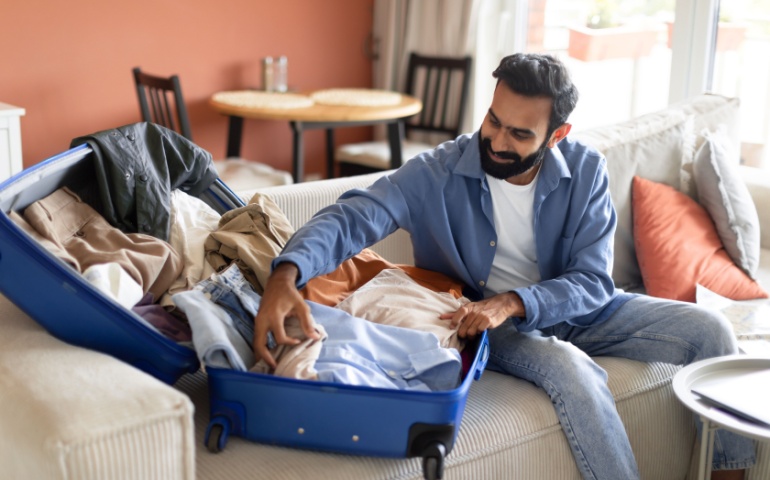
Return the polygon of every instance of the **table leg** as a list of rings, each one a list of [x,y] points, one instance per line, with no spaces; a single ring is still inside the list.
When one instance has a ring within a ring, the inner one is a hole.
[[[290,123],[293,133],[293,171],[292,173],[294,182],[299,183],[303,181],[303,173],[304,167],[303,162],[304,156],[303,137],[302,139],[303,131],[302,122],[291,121]]]
[[[402,164],[402,147],[404,136],[404,127],[402,119],[388,124],[387,128],[388,130],[388,139],[390,150],[391,165],[390,166],[391,169],[399,168]]]
[[[710,480],[711,475],[714,449],[715,433],[718,427],[709,420],[707,418],[701,417],[702,424],[699,463],[698,479],[705,480]]]
[[[331,128],[327,128],[326,131],[327,158],[327,178],[331,179],[335,177],[335,160],[334,155],[335,151],[335,147],[334,130]]]
[[[243,118],[236,116],[230,116],[229,119],[228,135],[226,156],[227,158],[234,157],[240,157],[240,153],[242,140],[243,122]]]

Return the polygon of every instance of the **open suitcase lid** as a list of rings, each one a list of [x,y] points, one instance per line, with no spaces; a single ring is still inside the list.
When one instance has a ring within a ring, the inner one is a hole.
[[[93,163],[96,157],[87,145],[82,145],[50,158],[21,172],[0,184],[0,292],[57,338],[69,343],[112,355],[146,372],[167,383],[173,383],[185,373],[198,371],[199,361],[193,348],[181,345],[167,338],[150,326],[138,315],[104,295],[87,281],[73,268],[47,250],[9,218],[10,211],[21,211],[31,204],[66,185],[76,191],[93,182]],[[218,179],[199,197],[219,213],[244,205],[243,201]]]

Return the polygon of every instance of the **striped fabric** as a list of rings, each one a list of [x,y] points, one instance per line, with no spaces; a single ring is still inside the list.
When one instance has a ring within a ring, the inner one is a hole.
[[[358,176],[338,178],[319,182],[308,182],[278,187],[268,187],[257,190],[238,192],[247,204],[256,191],[269,196],[284,212],[292,225],[296,228],[302,225],[323,207],[333,204],[342,193],[354,188],[365,188],[386,172]],[[400,230],[373,246],[372,249],[392,262],[398,264],[413,264],[411,241],[408,241],[408,234],[404,231]]]
[[[446,479],[580,479],[579,474],[553,408],[545,393],[527,382],[493,372],[486,372],[471,389],[457,442],[446,460]],[[209,409],[205,373],[200,373],[180,379],[176,387],[190,396],[196,406],[197,479],[226,480],[241,478],[298,479],[422,479],[422,467],[419,459],[398,459],[363,457],[306,451],[254,443],[231,436],[224,450],[217,454],[208,453],[203,444]],[[610,374],[610,385],[627,428],[644,479],[682,479],[687,476],[696,432],[692,416],[674,397],[670,381],[678,367],[661,364],[649,364],[613,358],[599,358],[598,362]]]
[[[99,480],[128,479],[191,480],[195,477],[193,440],[192,404],[187,397],[165,384],[110,356],[66,344],[54,338],[5,298],[0,296],[0,454],[0,479],[26,480],[54,479]]]

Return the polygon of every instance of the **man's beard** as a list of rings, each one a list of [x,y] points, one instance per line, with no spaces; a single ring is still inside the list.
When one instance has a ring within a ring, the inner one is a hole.
[[[535,152],[523,158],[518,154],[514,152],[494,152],[491,147],[491,139],[483,137],[479,134],[479,146],[482,170],[488,174],[495,178],[504,180],[511,177],[519,175],[526,172],[532,168],[538,166],[543,160],[547,147],[547,138]],[[502,159],[515,161],[502,163],[497,162],[490,157],[489,151],[493,151],[495,155]]]

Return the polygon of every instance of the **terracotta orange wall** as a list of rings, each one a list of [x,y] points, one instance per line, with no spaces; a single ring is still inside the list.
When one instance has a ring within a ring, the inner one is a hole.
[[[227,119],[211,110],[206,101],[215,91],[261,85],[261,57],[287,55],[289,62],[289,83],[291,88],[371,87],[371,60],[364,54],[364,45],[372,27],[372,0],[134,0],[127,2],[72,0],[61,2],[27,0],[2,3],[0,45],[4,45],[0,66],[0,101],[27,109],[22,121],[22,145],[25,168],[68,148],[71,138],[141,120],[131,70],[135,66],[157,75],[179,74],[188,107],[195,142],[220,159],[225,155]],[[291,134],[287,122],[245,121],[242,156],[288,170],[291,166]],[[324,173],[325,148],[323,131],[305,133],[306,173]],[[370,138],[370,128],[338,129],[337,144]]]

